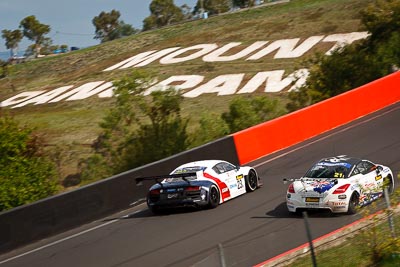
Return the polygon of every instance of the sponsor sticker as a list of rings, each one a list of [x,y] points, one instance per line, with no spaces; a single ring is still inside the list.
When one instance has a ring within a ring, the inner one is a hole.
[[[305,200],[307,202],[319,203],[319,198],[317,197],[306,197]]]

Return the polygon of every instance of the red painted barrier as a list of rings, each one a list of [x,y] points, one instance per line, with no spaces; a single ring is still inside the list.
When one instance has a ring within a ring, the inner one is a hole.
[[[400,71],[392,74],[342,94],[297,111],[264,123],[255,126],[233,134],[235,144],[240,164],[245,164],[266,155],[288,147],[313,137],[317,135],[352,121],[373,112],[400,101]]]

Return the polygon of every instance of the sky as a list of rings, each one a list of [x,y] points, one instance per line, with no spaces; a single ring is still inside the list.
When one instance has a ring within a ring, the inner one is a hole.
[[[39,22],[51,26],[51,32],[45,36],[50,37],[55,45],[60,45],[65,44],[69,47],[75,46],[81,48],[101,43],[97,39],[93,39],[95,30],[92,19],[103,11],[108,12],[114,9],[120,12],[120,19],[137,29],[142,29],[144,18],[150,15],[149,6],[152,0],[0,0],[0,31],[5,29],[10,30],[18,29],[21,20],[28,16],[34,15]],[[174,4],[179,7],[184,4],[186,4],[193,9],[198,0],[174,0]],[[23,51],[33,42],[24,37],[19,46],[19,51]],[[0,52],[8,52],[5,46],[5,40],[0,37]]]

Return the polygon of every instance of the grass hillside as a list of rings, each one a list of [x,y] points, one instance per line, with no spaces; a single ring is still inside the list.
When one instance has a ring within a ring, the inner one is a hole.
[[[0,102],[21,92],[41,90],[50,90],[67,85],[77,86],[92,81],[110,81],[130,73],[133,69],[117,70],[105,72],[103,70],[123,60],[143,52],[177,46],[184,47],[206,43],[216,43],[221,46],[231,42],[242,42],[238,50],[250,45],[256,41],[271,41],[290,38],[299,38],[303,40],[311,36],[362,31],[359,12],[373,0],[293,0],[270,6],[266,5],[255,8],[209,18],[205,20],[198,20],[139,34],[66,54],[38,59],[14,66],[11,75],[0,80]],[[5,108],[22,123],[35,128],[44,136],[49,147],[60,145],[67,146],[67,159],[63,171],[65,175],[76,172],[76,162],[87,155],[90,145],[100,131],[98,124],[114,99],[93,97],[84,100],[38,105],[31,105],[14,109]],[[270,55],[259,60],[250,62],[243,60],[215,63],[206,63],[198,59],[176,64],[162,65],[156,61],[142,68],[155,74],[160,81],[174,75],[196,74],[206,76],[206,81],[222,74],[245,73],[246,77],[242,84],[257,72],[283,69],[290,73],[300,68],[305,57],[298,59],[274,59]],[[183,114],[191,118],[191,123],[195,123],[199,113],[211,111],[221,113],[227,110],[230,100],[236,96],[216,96],[212,94],[204,94],[196,98],[186,98],[183,107]],[[286,92],[269,94],[269,96],[280,99],[283,107],[286,100]],[[319,44],[312,52],[306,54],[306,57],[319,50],[324,50],[323,44]],[[261,91],[255,94],[266,94]]]

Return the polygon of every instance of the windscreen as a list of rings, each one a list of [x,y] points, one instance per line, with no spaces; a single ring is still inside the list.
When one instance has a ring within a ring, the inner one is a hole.
[[[193,166],[189,167],[177,168],[178,169],[174,170],[172,174],[176,174],[189,173],[195,172],[202,171],[206,169],[206,167],[202,166]]]
[[[342,162],[332,163],[334,162],[319,162],[313,166],[305,175],[305,177],[312,178],[347,178],[350,172],[352,166],[350,163]]]
[[[200,166],[192,166],[190,167],[186,167],[178,168],[171,173],[174,174],[180,174],[191,173],[195,173],[199,171],[202,171],[206,169],[206,167]],[[181,181],[184,179],[177,177],[175,178],[168,178],[163,182],[174,182]],[[189,181],[198,179],[196,175],[192,176],[185,177],[185,179]]]

